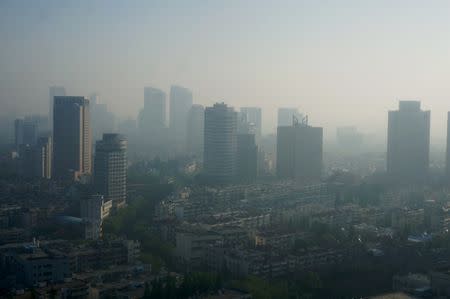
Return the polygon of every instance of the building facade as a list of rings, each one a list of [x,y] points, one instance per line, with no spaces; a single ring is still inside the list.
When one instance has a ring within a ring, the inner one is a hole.
[[[212,182],[217,183],[229,183],[235,178],[236,172],[237,131],[237,113],[230,107],[223,103],[217,103],[212,107],[206,107],[205,112],[204,141],[204,168],[206,177]]]
[[[322,171],[323,157],[323,129],[320,127],[313,127],[303,124],[297,124],[292,126],[280,126],[277,130],[277,175],[279,178],[304,179],[319,179]]]
[[[117,134],[103,134],[103,139],[96,143],[94,175],[94,182],[96,191],[104,196],[106,201],[112,201],[114,207],[118,208],[124,206],[126,202],[126,187],[127,165],[127,142],[123,135]]]
[[[89,100],[83,97],[75,96],[54,96],[54,102],[53,125],[53,164],[54,176],[59,179],[68,178],[77,178],[82,175],[87,175],[91,173],[91,138],[90,123]]]
[[[189,112],[192,106],[193,102],[192,92],[188,89],[184,87],[173,85],[175,86],[171,86],[170,93],[170,134],[172,146],[174,147],[176,153],[184,153],[186,144],[186,140],[187,132],[186,126],[188,122],[188,118]]]
[[[387,170],[388,174],[395,178],[405,181],[414,181],[423,180],[428,175],[429,159],[430,133],[430,111],[425,111],[421,110],[420,101],[399,101],[399,110],[395,111],[389,111],[388,116],[388,133],[387,156]]]

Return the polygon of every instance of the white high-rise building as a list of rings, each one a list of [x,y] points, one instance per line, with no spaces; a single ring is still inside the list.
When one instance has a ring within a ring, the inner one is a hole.
[[[107,201],[112,201],[114,207],[118,208],[124,206],[126,202],[126,187],[127,165],[127,142],[123,135],[117,134],[103,134],[103,139],[97,142],[96,146],[94,174],[94,183],[96,187],[96,191],[104,196]]]
[[[236,173],[237,131],[237,112],[232,108],[223,103],[217,103],[212,107],[206,107],[205,112],[204,141],[204,168],[206,177],[213,183],[227,183],[232,182],[235,177]]]

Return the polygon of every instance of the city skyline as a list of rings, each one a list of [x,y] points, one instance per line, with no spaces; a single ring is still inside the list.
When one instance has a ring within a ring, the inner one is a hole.
[[[262,106],[264,117],[263,132],[275,132],[277,106],[298,107],[302,113],[314,116],[314,122],[323,127],[326,139],[339,126],[357,125],[363,132],[376,133],[384,140],[387,118],[383,111],[395,109],[397,99],[420,99],[427,110],[436,111],[431,121],[431,141],[442,143],[445,138],[446,113],[437,112],[450,110],[450,92],[446,80],[449,76],[450,61],[446,54],[449,48],[447,33],[448,20],[443,12],[447,10],[449,4],[443,1],[424,6],[419,1],[398,1],[394,4],[383,1],[362,4],[357,1],[347,1],[347,5],[332,3],[325,4],[287,1],[283,5],[262,1],[215,3],[192,3],[155,1],[150,3],[141,2],[128,6],[114,1],[108,5],[101,1],[94,3],[82,1],[76,5],[46,0],[38,4],[19,1],[5,1],[1,3],[1,22],[0,40],[6,40],[0,59],[2,66],[0,96],[3,113],[27,114],[46,111],[48,86],[65,86],[69,94],[87,95],[96,89],[114,113],[123,118],[136,116],[142,105],[142,87],[150,85],[161,88],[168,94],[170,85],[178,84],[193,90],[194,102],[207,106],[222,99],[235,108],[242,106]],[[61,41],[65,50],[60,52],[56,41]],[[90,45],[84,49],[76,45],[81,43]],[[185,35],[188,23],[193,26]],[[426,44],[435,45],[432,49],[425,48]],[[81,32],[73,37],[73,32]]]

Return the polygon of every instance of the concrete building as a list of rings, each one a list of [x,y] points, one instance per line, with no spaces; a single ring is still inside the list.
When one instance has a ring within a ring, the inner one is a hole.
[[[52,136],[45,136],[39,138],[35,147],[35,151],[36,159],[35,163],[36,175],[39,177],[49,179],[52,177],[52,164],[53,154]]]
[[[97,192],[103,195],[107,201],[111,200],[114,207],[122,207],[126,202],[126,186],[127,164],[127,142],[123,135],[117,134],[103,134],[103,139],[96,143],[95,163],[94,172],[94,182]]]
[[[115,115],[108,110],[107,104],[100,102],[100,96],[94,93],[90,97],[90,108],[91,120],[92,136],[93,140],[97,140],[101,139],[104,133],[110,133],[115,131],[116,125],[116,120]]]
[[[144,152],[151,158],[160,155],[166,150],[167,140],[166,108],[166,94],[162,90],[151,87],[144,87],[144,107],[139,114],[137,124],[139,135],[139,144],[143,146]]]
[[[241,107],[240,112],[246,117],[246,121],[251,124],[254,128],[255,138],[256,143],[259,144],[260,139],[262,134],[262,112],[260,107]]]
[[[166,94],[162,90],[150,87],[144,87],[144,107],[140,114],[139,125],[140,130],[144,133],[156,134],[158,132],[162,130],[166,127]]]
[[[64,87],[60,86],[53,86],[49,87],[49,127],[51,131],[53,128],[53,123],[54,101],[54,97],[57,96],[66,96],[66,92]]]
[[[203,156],[204,136],[204,107],[201,105],[193,105],[189,111],[187,123],[187,153],[201,158]]]
[[[389,111],[388,116],[388,133],[387,156],[387,170],[388,174],[397,179],[404,181],[420,181],[426,178],[428,173],[429,163],[430,131],[430,111],[425,111],[421,110],[419,101],[399,101],[399,110],[395,111]]]
[[[232,182],[236,174],[236,162],[237,140],[237,113],[230,107],[223,103],[217,103],[212,107],[207,107],[205,111],[204,144],[204,169],[206,177],[213,183],[227,183]]]
[[[185,153],[187,131],[186,126],[188,122],[188,118],[189,112],[193,103],[192,92],[188,89],[180,86],[172,85],[170,91],[170,134],[172,145],[174,148],[176,154]]]
[[[38,124],[34,121],[28,118],[24,119],[16,119],[14,123],[15,135],[15,145],[17,150],[21,145],[28,145],[32,146],[35,145],[38,137]]]
[[[283,126],[291,126],[293,123],[293,117],[297,118],[299,120],[303,119],[303,115],[299,112],[297,108],[289,108],[281,107],[283,108],[278,108],[278,127]]]
[[[102,235],[102,224],[104,219],[109,216],[112,208],[112,200],[105,200],[103,195],[95,194],[88,197],[84,198],[80,201],[81,218],[86,222],[85,229],[85,238],[95,240],[99,239]]]
[[[255,180],[257,175],[257,168],[258,148],[255,142],[255,135],[251,134],[237,134],[237,178],[239,182],[250,182]]]
[[[322,171],[323,147],[323,129],[320,127],[312,127],[306,124],[296,124],[291,126],[279,126],[277,132],[277,175],[279,178],[312,179],[319,179]]]
[[[91,172],[91,138],[90,123],[89,100],[83,97],[75,96],[54,96],[53,130],[53,163],[54,177],[59,179],[68,178],[78,178],[83,175],[89,175]]]

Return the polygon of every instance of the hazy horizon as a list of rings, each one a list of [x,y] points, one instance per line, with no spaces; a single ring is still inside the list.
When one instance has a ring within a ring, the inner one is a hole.
[[[260,106],[263,110],[263,133],[274,132],[277,107],[298,107],[300,111],[309,115],[310,125],[323,126],[326,137],[334,136],[336,126],[356,125],[363,133],[377,133],[383,141],[387,126],[387,111],[397,109],[399,99],[419,99],[424,110],[431,110],[432,144],[441,143],[445,138],[447,112],[450,108],[450,57],[449,20],[446,13],[450,7],[450,3],[443,1],[422,2],[418,1],[378,1],[374,2],[348,1],[313,2],[307,1],[216,1],[137,1],[133,2],[107,1],[35,1],[1,1],[0,6],[0,38],[3,47],[0,56],[0,96],[2,117],[48,111],[48,86],[64,85],[69,95],[87,95],[98,92],[111,111],[122,118],[135,117],[143,105],[143,90],[145,86],[160,88],[168,94],[171,84],[182,85],[192,90],[195,102],[206,106],[222,100],[235,108],[246,106]]]

